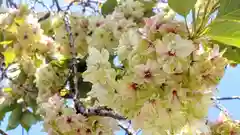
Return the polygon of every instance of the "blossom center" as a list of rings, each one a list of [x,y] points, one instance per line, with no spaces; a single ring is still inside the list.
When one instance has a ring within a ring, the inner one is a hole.
[[[144,78],[148,79],[152,77],[152,73],[148,70],[145,70],[147,71],[144,71]]]
[[[72,121],[71,117],[67,117],[67,122],[68,124],[72,123]]]
[[[138,90],[137,89],[138,84],[133,82],[130,84],[130,88],[134,90]]]
[[[168,55],[171,56],[176,56],[176,52],[172,50],[170,51],[168,51]]]

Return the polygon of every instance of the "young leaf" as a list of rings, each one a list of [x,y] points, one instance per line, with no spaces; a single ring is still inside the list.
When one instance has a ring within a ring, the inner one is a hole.
[[[12,43],[14,41],[11,40],[9,41],[4,41],[0,42],[0,45],[7,45]]]
[[[117,0],[108,0],[102,5],[101,12],[104,16],[105,15],[109,14],[113,12],[118,3],[117,4]]]
[[[9,88],[5,88],[1,89],[4,90],[2,91],[8,93],[12,91],[12,88],[8,87]]]
[[[21,105],[18,104],[18,105],[12,112],[9,118],[8,123],[7,130],[11,130],[16,128],[20,123],[21,118],[22,114],[22,109]]]
[[[240,1],[238,0],[220,0],[220,6],[217,18],[225,19],[236,20],[240,20]]]
[[[69,90],[65,89],[61,89],[63,90],[60,90],[60,96],[63,97],[67,94],[69,94]]]
[[[196,5],[197,0],[168,0],[168,4],[170,8],[171,8],[177,13],[185,17],[187,16],[192,8],[194,8],[195,3]]]
[[[32,125],[37,123],[37,119],[35,118],[34,114],[27,110],[28,111],[23,112],[20,123],[21,123],[22,127],[28,132]]]
[[[40,59],[36,57],[38,56],[34,56],[33,58],[35,66],[38,68],[40,67],[40,65],[44,62]]]
[[[209,25],[209,26],[206,33],[210,38],[219,42],[224,43],[224,44],[233,46],[240,47],[240,22],[234,21],[230,21],[224,20],[226,21],[216,21]]]
[[[14,51],[15,50],[8,48],[10,49],[8,49],[4,52],[3,53],[6,65],[7,67],[8,65],[8,64],[12,63],[15,59],[16,55]]]

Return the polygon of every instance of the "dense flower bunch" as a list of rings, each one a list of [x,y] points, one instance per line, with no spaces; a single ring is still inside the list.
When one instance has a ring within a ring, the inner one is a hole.
[[[28,103],[26,99],[26,93],[30,95],[31,100],[35,99],[40,109],[37,111],[44,117],[44,130],[51,135],[66,135],[70,134],[75,135],[106,135],[115,133],[112,131],[118,130],[117,120],[111,118],[96,116],[92,116],[88,117],[78,113],[74,107],[68,106],[64,98],[60,96],[59,91],[65,87],[70,71],[64,62],[65,59],[71,58],[72,53],[72,49],[76,49],[78,57],[83,58],[87,56],[87,69],[82,75],[84,82],[92,82],[92,88],[88,95],[97,99],[97,105],[102,105],[107,106],[122,114],[132,121],[132,126],[136,129],[142,128],[144,135],[155,135],[176,134],[184,131],[181,129],[184,127],[195,129],[184,134],[197,134],[197,128],[188,127],[191,125],[196,125],[206,117],[208,110],[212,103],[211,98],[215,92],[215,88],[224,73],[225,67],[228,61],[223,57],[217,44],[211,44],[206,37],[198,38],[191,38],[184,23],[178,21],[173,19],[173,14],[158,13],[148,18],[144,18],[145,9],[143,3],[131,0],[120,2],[120,4],[113,12],[105,17],[101,16],[93,16],[87,17],[75,15],[70,16],[71,35],[72,35],[75,48],[71,48],[69,36],[63,19],[65,15],[60,13],[54,14],[48,19],[38,24],[37,16],[33,15],[25,6],[0,16],[0,26],[3,33],[7,35],[4,40],[11,40],[12,42],[5,46],[5,52],[9,53],[14,52],[14,58],[8,61],[19,63],[20,72],[17,78],[13,79],[11,85],[12,91],[7,94],[6,98],[12,100],[24,98],[24,101]],[[232,123],[224,123],[216,126],[220,128],[228,128]],[[113,62],[113,58],[118,58],[121,64],[117,66]],[[214,135],[223,134],[216,131],[214,126]],[[23,76],[25,82],[21,82]],[[26,88],[31,89],[30,93]]]
[[[118,126],[115,120],[111,118],[97,117],[92,117],[88,118],[80,114],[76,114],[76,112],[73,108],[67,107],[64,103],[64,99],[60,98],[58,95],[54,95],[47,100],[49,101],[44,103],[40,106],[42,110],[45,115],[44,120],[44,128],[47,132],[48,130],[49,135],[69,134],[76,135],[84,135],[95,134],[93,135],[113,134],[113,131],[119,130]]]

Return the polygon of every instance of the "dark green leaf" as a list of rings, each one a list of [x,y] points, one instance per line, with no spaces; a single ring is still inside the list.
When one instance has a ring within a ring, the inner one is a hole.
[[[35,118],[34,114],[27,110],[28,111],[23,112],[21,119],[21,124],[24,129],[28,132],[32,125],[37,123],[37,119]]]
[[[11,130],[16,128],[20,123],[21,118],[22,114],[22,109],[21,105],[18,104],[18,105],[12,112],[9,118],[8,123],[7,130]]]
[[[186,17],[189,13],[192,8],[193,10],[195,3],[196,5],[197,0],[168,0],[168,4],[170,7],[171,8],[177,13],[181,15]]]
[[[4,120],[2,119],[4,118],[6,113],[11,111],[15,109],[17,105],[18,104],[13,103],[13,104],[6,103],[8,102],[2,102],[4,103],[0,104],[0,120]]]
[[[225,19],[240,20],[240,0],[220,0],[220,5],[219,12],[217,18]]]
[[[34,114],[34,118],[35,117],[37,121],[42,121],[44,119],[38,114]]]
[[[234,21],[228,21],[224,20],[226,21],[216,21],[210,25],[209,26],[206,33],[210,38],[219,42],[224,43],[224,44],[233,46],[240,47],[240,22]]]
[[[105,15],[109,14],[113,12],[118,3],[117,4],[117,0],[108,0],[102,5],[101,12],[104,16]]]
[[[27,102],[28,106],[32,108],[33,112],[36,112],[38,108],[38,104],[37,104],[36,100],[32,99],[33,98],[28,98]]]
[[[28,76],[27,75],[22,69],[18,76],[17,81],[18,79],[18,83],[22,84],[25,83],[26,80]]]
[[[78,89],[80,93],[80,98],[86,98],[87,96],[87,94],[90,90],[91,92],[92,84],[93,83],[87,82],[83,82],[83,79],[81,78],[79,78],[78,83]]]
[[[230,60],[231,63],[240,63],[240,48],[239,48],[232,46],[227,46],[223,44],[219,43],[217,43],[220,47],[221,52],[223,50],[225,50],[225,54],[224,52],[223,57],[228,58],[226,59]]]

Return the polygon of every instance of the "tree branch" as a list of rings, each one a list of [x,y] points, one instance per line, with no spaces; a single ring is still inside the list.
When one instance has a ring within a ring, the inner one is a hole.
[[[80,93],[78,91],[78,84],[77,69],[77,58],[76,60],[77,54],[74,44],[73,33],[72,35],[71,29],[69,17],[67,12],[65,12],[64,21],[66,30],[68,34],[68,35],[70,50],[72,58],[71,57],[72,61],[71,72],[72,72],[71,74],[73,75],[74,89],[75,94],[74,99],[78,99],[80,97]]]
[[[76,112],[88,117],[91,116],[100,116],[109,117],[119,120],[126,120],[127,118],[117,113],[115,113],[112,109],[105,107],[103,107],[99,106],[101,107],[89,108],[85,108],[83,104],[78,100],[74,99],[75,106]]]
[[[0,129],[0,134],[3,135],[8,135],[8,134],[4,132],[4,131]]]

